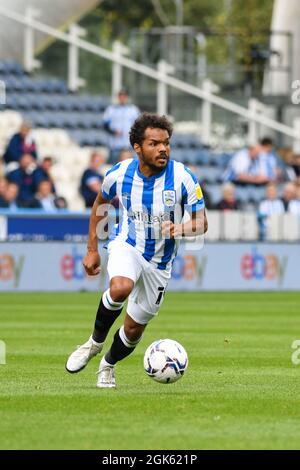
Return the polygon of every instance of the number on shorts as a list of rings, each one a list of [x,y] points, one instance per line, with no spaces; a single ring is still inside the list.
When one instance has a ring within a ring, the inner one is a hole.
[[[159,305],[161,301],[164,294],[165,288],[163,287],[158,287],[158,291],[159,291],[158,297],[156,301],[156,305]]]

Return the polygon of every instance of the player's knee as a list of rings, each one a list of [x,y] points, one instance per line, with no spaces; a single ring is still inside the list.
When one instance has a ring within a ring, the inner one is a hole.
[[[119,281],[121,280],[114,282],[111,283],[110,290],[110,295],[113,301],[118,302],[122,302],[126,300],[126,299],[129,295],[132,289],[133,285],[132,281],[129,282],[126,280]]]
[[[124,332],[129,341],[136,341],[140,339],[143,333],[144,327],[140,325],[124,325]]]

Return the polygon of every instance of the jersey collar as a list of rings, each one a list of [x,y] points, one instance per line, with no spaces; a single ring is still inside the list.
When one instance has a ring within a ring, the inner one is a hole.
[[[136,171],[139,177],[144,181],[152,181],[163,176],[166,171],[167,168],[170,163],[170,160],[169,160],[167,165],[166,166],[162,171],[157,174],[153,175],[149,177],[144,176],[140,171],[139,168],[139,161],[137,158],[137,166]]]

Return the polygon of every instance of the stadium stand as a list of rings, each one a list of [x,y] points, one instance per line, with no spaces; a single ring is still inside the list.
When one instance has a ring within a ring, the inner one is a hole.
[[[37,145],[40,160],[49,155],[53,157],[55,162],[52,173],[58,193],[66,199],[71,210],[84,210],[84,205],[82,198],[79,193],[80,177],[88,165],[92,149],[100,148],[107,153],[108,135],[103,126],[102,118],[104,110],[110,102],[110,98],[103,96],[91,96],[87,94],[82,95],[69,92],[65,81],[54,78],[35,78],[27,74],[17,62],[10,60],[0,61],[0,80],[5,82],[7,99],[5,106],[0,107],[0,154],[2,155],[8,140],[19,128],[23,120],[29,120],[33,126],[33,137]],[[225,152],[215,152],[204,146],[196,135],[188,132],[182,133],[175,132],[172,141],[172,157],[196,168],[196,173],[201,183],[205,183],[205,187],[210,197],[211,202],[214,207],[221,199],[221,187],[224,172],[233,153]],[[256,209],[259,203],[264,196],[264,188],[254,188],[250,186],[236,187],[236,195],[241,207],[251,210]],[[279,196],[283,189],[279,186]]]

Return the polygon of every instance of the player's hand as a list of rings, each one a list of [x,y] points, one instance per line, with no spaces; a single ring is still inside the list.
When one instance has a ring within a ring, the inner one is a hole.
[[[87,274],[90,276],[95,276],[99,274],[101,270],[101,259],[99,253],[96,251],[88,251],[83,261],[83,265]]]
[[[179,237],[182,237],[183,233],[182,226],[181,224],[175,224],[170,221],[166,221],[162,223],[161,228],[161,232],[163,237],[167,239],[171,239]]]

